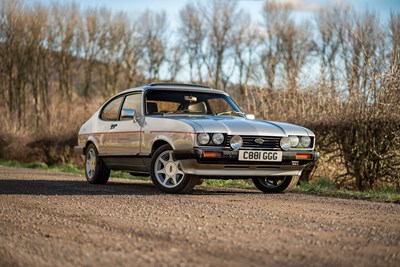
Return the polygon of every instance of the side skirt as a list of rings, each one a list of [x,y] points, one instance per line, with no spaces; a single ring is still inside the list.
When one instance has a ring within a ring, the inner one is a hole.
[[[133,172],[139,174],[139,173],[144,175],[150,173],[151,159],[150,157],[128,156],[102,156],[101,158],[109,169]]]

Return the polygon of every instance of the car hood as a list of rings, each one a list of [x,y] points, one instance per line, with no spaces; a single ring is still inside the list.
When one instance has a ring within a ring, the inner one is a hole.
[[[291,124],[271,121],[254,120],[250,120],[246,118],[230,116],[202,116],[200,117],[185,117],[175,118],[190,124],[197,132],[222,133],[226,133],[229,135],[249,135],[272,136],[286,136],[290,135],[309,136],[314,136],[314,133],[308,129],[303,127]]]

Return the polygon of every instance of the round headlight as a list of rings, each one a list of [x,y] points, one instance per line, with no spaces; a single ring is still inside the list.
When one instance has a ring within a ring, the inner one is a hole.
[[[300,143],[302,147],[307,148],[310,146],[311,142],[311,138],[308,136],[302,136],[300,139]]]
[[[217,145],[221,145],[223,143],[224,139],[224,135],[221,133],[215,133],[217,134],[213,134],[212,139],[213,143]]]
[[[289,138],[291,142],[291,147],[297,147],[299,143],[299,138],[296,136],[289,136]]]
[[[202,145],[205,145],[209,143],[210,139],[210,135],[207,133],[202,133],[198,134],[197,138],[198,142]]]
[[[289,137],[283,137],[280,141],[280,145],[283,150],[289,150],[291,147],[291,141]]]
[[[230,146],[235,150],[237,150],[242,147],[243,141],[241,137],[237,135],[233,136],[230,140]]]

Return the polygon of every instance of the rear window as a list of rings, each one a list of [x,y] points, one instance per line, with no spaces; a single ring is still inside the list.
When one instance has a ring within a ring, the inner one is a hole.
[[[118,97],[107,104],[103,109],[100,116],[101,119],[111,121],[117,121],[119,118],[119,112],[123,97]]]

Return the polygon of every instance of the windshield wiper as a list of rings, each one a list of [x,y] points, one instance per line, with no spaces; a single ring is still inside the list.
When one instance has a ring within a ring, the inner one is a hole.
[[[191,111],[187,109],[182,110],[184,109],[181,110],[169,111],[162,112],[165,117],[165,115],[180,114],[187,114],[191,113]]]
[[[228,111],[215,114],[218,116],[223,115],[238,115],[244,117],[245,117],[246,114],[242,112],[235,111],[231,110],[233,111]]]
[[[190,113],[192,112],[188,109],[181,109],[179,110],[173,111],[173,113],[179,114]]]

